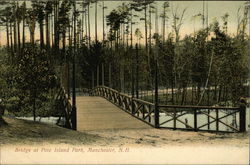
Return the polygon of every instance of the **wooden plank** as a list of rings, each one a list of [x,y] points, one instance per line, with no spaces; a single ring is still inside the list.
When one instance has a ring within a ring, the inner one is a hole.
[[[123,111],[119,108],[102,97],[83,96],[81,97],[77,97],[76,104],[77,102],[77,127],[78,131],[93,130],[117,129],[134,128],[149,128],[151,127],[147,124],[135,118],[129,114]]]

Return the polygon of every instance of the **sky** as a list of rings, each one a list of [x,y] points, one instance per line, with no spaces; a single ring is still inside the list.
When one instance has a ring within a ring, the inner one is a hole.
[[[172,10],[178,9],[180,15],[181,11],[186,8],[186,12],[185,12],[183,24],[180,30],[181,37],[185,36],[186,34],[190,34],[202,27],[202,21],[199,19],[193,20],[191,17],[199,13],[203,14],[202,13],[203,5],[203,1],[169,1],[170,5],[170,11],[166,13],[170,18],[167,23],[168,25],[166,29],[167,33],[171,32],[172,28],[171,29],[172,19]],[[211,23],[216,18],[222,25],[222,20],[221,18],[224,14],[229,13],[228,26],[228,33],[232,35],[236,33],[237,23],[237,12],[239,7],[243,7],[245,1],[205,1],[205,11],[206,9],[206,4],[208,7],[208,22]],[[107,9],[105,10],[105,14],[109,14],[112,10],[116,8],[123,3],[127,4],[130,1],[104,1],[106,7],[107,5]],[[99,2],[98,9],[98,35],[99,35],[98,39],[102,39],[102,2]],[[92,4],[90,10],[91,30],[91,34],[93,40],[94,38],[94,15],[95,17],[94,10],[94,4]],[[162,13],[164,1],[158,1],[153,3],[157,6],[159,16]],[[139,23],[136,24],[133,29],[139,28],[144,35],[144,21],[134,20]],[[0,32],[0,44],[5,44],[5,31],[4,27],[0,27],[1,31]],[[159,32],[163,31],[162,30],[162,22],[160,18],[158,21]],[[39,30],[37,24],[36,33],[37,31],[36,38],[37,40],[39,37]],[[154,17],[152,14],[152,21],[154,24]],[[153,26],[152,33],[154,30],[155,24]],[[105,27],[105,30],[108,31],[108,27]],[[143,18],[143,13],[140,14]],[[243,9],[241,13],[243,13]],[[80,5],[79,8],[80,10]],[[205,13],[206,15],[206,10]]]

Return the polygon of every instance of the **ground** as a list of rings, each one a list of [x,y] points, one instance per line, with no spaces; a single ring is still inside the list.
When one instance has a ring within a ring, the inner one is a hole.
[[[167,145],[177,146],[184,145],[205,145],[203,144],[212,145],[225,145],[236,146],[240,147],[249,146],[249,132],[245,133],[225,133],[227,134],[219,133],[195,132],[183,131],[160,129],[149,128],[141,129],[117,129],[111,130],[89,131],[80,132],[74,131],[57,126],[42,123],[11,118],[5,118],[4,118],[8,125],[0,127],[0,144],[3,145],[16,144],[14,145],[23,144],[37,144],[42,143],[61,144],[82,145],[117,146],[124,146],[144,147],[142,146],[151,147],[161,147]]]
[[[0,164],[78,164],[198,164],[248,164],[249,160],[249,132],[245,133],[228,133],[224,134],[220,133],[194,132],[149,128],[101,130],[79,132],[63,128],[53,125],[30,121],[4,117],[8,125],[0,127]]]

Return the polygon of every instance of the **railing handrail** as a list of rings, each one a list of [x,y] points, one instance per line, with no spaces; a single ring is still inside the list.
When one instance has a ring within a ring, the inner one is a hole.
[[[155,106],[155,104],[147,101],[135,98],[132,99],[141,103],[143,103],[149,105]]]
[[[202,106],[196,105],[198,106],[190,105],[158,105],[159,108],[180,108],[197,109],[214,109],[231,110],[238,110],[241,108],[237,107],[232,107],[216,106]],[[107,89],[120,94],[120,95],[125,96],[131,98],[133,97],[128,95],[106,86],[101,85],[103,86],[97,86],[96,88],[100,87],[103,88]],[[132,99],[142,103],[154,106],[156,104],[151,102],[150,102],[136,98],[134,98]]]
[[[196,110],[203,109],[211,109],[209,110],[214,109],[229,110],[238,110],[241,108],[237,107],[230,107],[214,106],[200,106],[184,105],[160,105],[157,107],[162,108],[181,108],[194,109],[198,109]]]

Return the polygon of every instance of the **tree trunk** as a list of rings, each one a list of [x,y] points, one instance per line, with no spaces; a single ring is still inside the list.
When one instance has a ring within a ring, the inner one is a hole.
[[[164,5],[163,18],[163,28],[162,26],[163,30],[162,28],[163,35],[162,33],[163,45],[165,42],[165,27],[166,13],[166,8]]]
[[[88,40],[89,48],[91,43],[90,32],[90,4],[88,4]]]
[[[148,44],[147,35],[148,37],[147,30],[147,5],[145,5],[144,14],[145,20],[144,24],[145,22],[145,42],[146,52],[148,52]],[[149,61],[149,57],[148,55],[148,59]]]
[[[95,5],[95,43],[97,43],[97,0],[96,0]]]
[[[66,62],[66,32],[63,32],[62,35],[62,45],[63,47],[62,46],[63,57]]]
[[[103,23],[103,43],[105,39],[105,20],[104,9],[105,11],[104,0],[102,3],[103,11],[102,9],[103,21],[102,19]]]
[[[40,44],[41,48],[44,48],[44,31],[43,26],[43,22],[42,20],[39,24],[40,28]]]
[[[12,55],[13,53],[13,36],[12,23],[10,21],[10,40],[11,50]]]
[[[151,54],[152,48],[152,41],[151,40],[152,36],[151,31],[152,33],[152,27],[151,22],[152,24],[151,17],[151,12],[152,12],[150,7],[149,12],[149,54]]]
[[[133,21],[132,17],[133,19],[133,13],[131,9],[131,34],[130,32],[131,36],[131,41],[130,45],[132,49],[133,43],[133,28],[132,27],[133,23],[132,19]]]
[[[25,18],[24,16],[22,21],[23,23],[22,31],[23,29],[22,34],[22,46],[24,49],[25,45],[24,47],[25,43]]]
[[[59,29],[58,24],[58,3],[60,3],[56,0],[54,10],[54,43],[55,51],[58,52],[59,48],[59,36],[58,27]]]
[[[10,43],[9,38],[9,25],[7,20],[6,23],[6,30],[7,44],[7,48],[9,52],[10,46],[10,45],[9,41]]]
[[[89,36],[88,35],[88,30],[87,17],[87,13],[85,8],[85,37]],[[85,40],[86,38],[86,43],[88,43],[88,39],[86,37]]]
[[[36,33],[32,30],[30,32],[30,40],[31,44],[34,44],[35,40],[34,36],[35,37],[34,35]]]
[[[175,104],[174,97],[174,81],[172,77],[171,86],[171,96],[173,98],[171,98],[173,106]]]
[[[33,108],[32,106],[33,110],[33,120],[36,121],[36,93],[34,93],[34,95],[32,99],[33,101]]]
[[[17,35],[18,39],[18,52],[20,52],[21,44],[20,30],[20,23],[18,20],[17,25],[17,29],[18,37]]]
[[[2,105],[0,105],[0,127],[4,125],[8,125],[7,124],[3,118],[2,116],[4,115],[4,106]]]
[[[50,14],[46,13],[45,20],[46,35],[46,45],[48,51],[50,47],[50,38],[49,23],[49,15]]]
[[[16,20],[14,20],[14,52],[18,51],[17,50],[17,31],[16,26],[17,28]]]

